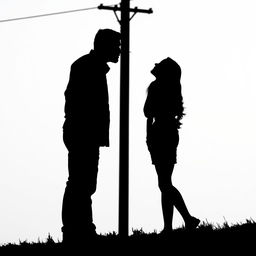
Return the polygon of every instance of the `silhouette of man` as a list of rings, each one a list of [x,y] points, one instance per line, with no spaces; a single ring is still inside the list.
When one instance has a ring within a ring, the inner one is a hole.
[[[120,55],[120,33],[109,29],[100,29],[97,33],[94,40],[94,49],[90,53],[79,58],[71,65],[70,78],[65,93],[65,121],[63,127],[63,140],[68,152],[68,167],[69,175],[64,194],[62,208],[62,219],[63,225],[62,230],[64,243],[69,243],[73,240],[96,237],[96,227],[93,222],[92,205],[91,197],[96,190],[99,155],[99,147],[109,147],[109,129],[110,117],[108,97],[108,91],[106,75],[109,70],[107,62],[117,63]]]

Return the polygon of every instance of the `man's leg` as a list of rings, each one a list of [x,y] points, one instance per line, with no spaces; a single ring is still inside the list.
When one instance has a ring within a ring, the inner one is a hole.
[[[66,187],[63,199],[62,213],[63,229],[63,238],[68,237],[74,237],[74,233],[80,236],[92,236],[96,235],[95,226],[93,223],[92,209],[92,205],[91,196],[96,190],[98,168],[99,152],[99,147],[91,147],[81,153],[80,151],[76,152],[69,152],[68,166],[69,168],[69,178]]]

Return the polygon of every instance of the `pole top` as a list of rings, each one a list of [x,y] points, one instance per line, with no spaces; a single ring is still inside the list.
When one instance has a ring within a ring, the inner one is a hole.
[[[121,7],[117,5],[111,6],[105,6],[102,4],[101,3],[98,7],[98,9],[103,10],[111,10],[116,12],[117,11],[121,11]],[[146,9],[148,10],[144,9],[140,9],[137,7],[133,8],[129,8],[129,12],[140,13],[145,13],[149,14],[153,13],[153,12],[152,8]]]

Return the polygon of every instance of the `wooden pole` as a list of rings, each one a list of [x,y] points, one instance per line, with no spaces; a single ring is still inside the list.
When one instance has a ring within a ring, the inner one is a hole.
[[[130,0],[122,0],[121,3],[121,58],[120,91],[120,140],[119,149],[120,147],[119,156],[119,234],[122,236],[128,236],[129,230],[129,49],[130,37],[129,39],[130,31],[129,25],[130,23]]]
[[[130,12],[133,12],[133,16],[137,13],[147,13],[149,14],[153,12],[152,9],[147,10],[135,8],[130,8],[130,0],[121,0],[121,5],[119,8],[117,5],[113,7],[100,5],[98,9],[113,10],[116,15],[116,11],[121,11],[121,20],[119,21],[121,26],[121,43],[120,82],[120,123],[119,156],[119,221],[118,223],[119,235],[124,237],[128,237],[129,231],[129,55],[130,33]]]

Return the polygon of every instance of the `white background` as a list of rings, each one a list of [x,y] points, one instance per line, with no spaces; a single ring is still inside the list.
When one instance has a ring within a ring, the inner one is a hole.
[[[188,207],[192,214],[204,221],[221,224],[226,220],[230,223],[244,222],[247,218],[256,218],[255,187],[256,104],[255,97],[256,38],[255,33],[256,16],[254,0],[133,0],[130,7],[153,8],[154,14],[138,14],[131,20],[130,78],[130,230],[142,228],[145,232],[160,231],[163,227],[160,198],[155,171],[145,144],[145,119],[143,115],[143,107],[149,83],[154,79],[150,72],[155,63],[169,56],[178,62],[182,69],[182,86],[186,114],[180,134],[180,143],[178,149],[178,162],[174,171],[173,182],[183,195]],[[0,243],[17,242],[21,240],[35,241],[39,239],[44,240],[50,232],[55,241],[61,240],[61,204],[68,172],[67,167],[67,152],[62,140],[62,126],[64,119],[64,91],[68,82],[70,66],[74,60],[90,51],[95,34],[99,28],[111,28],[119,31],[119,25],[112,11],[94,10],[4,23],[0,23],[0,124]],[[111,70],[108,74],[111,114],[111,148],[102,148],[101,153],[97,191],[93,197],[94,218],[98,233],[118,231],[118,176],[119,86],[120,64],[110,64]],[[0,0],[0,19],[4,19],[98,6],[101,2],[106,5],[120,3],[117,1],[47,0]],[[184,224],[179,214],[175,211],[174,228]]]

